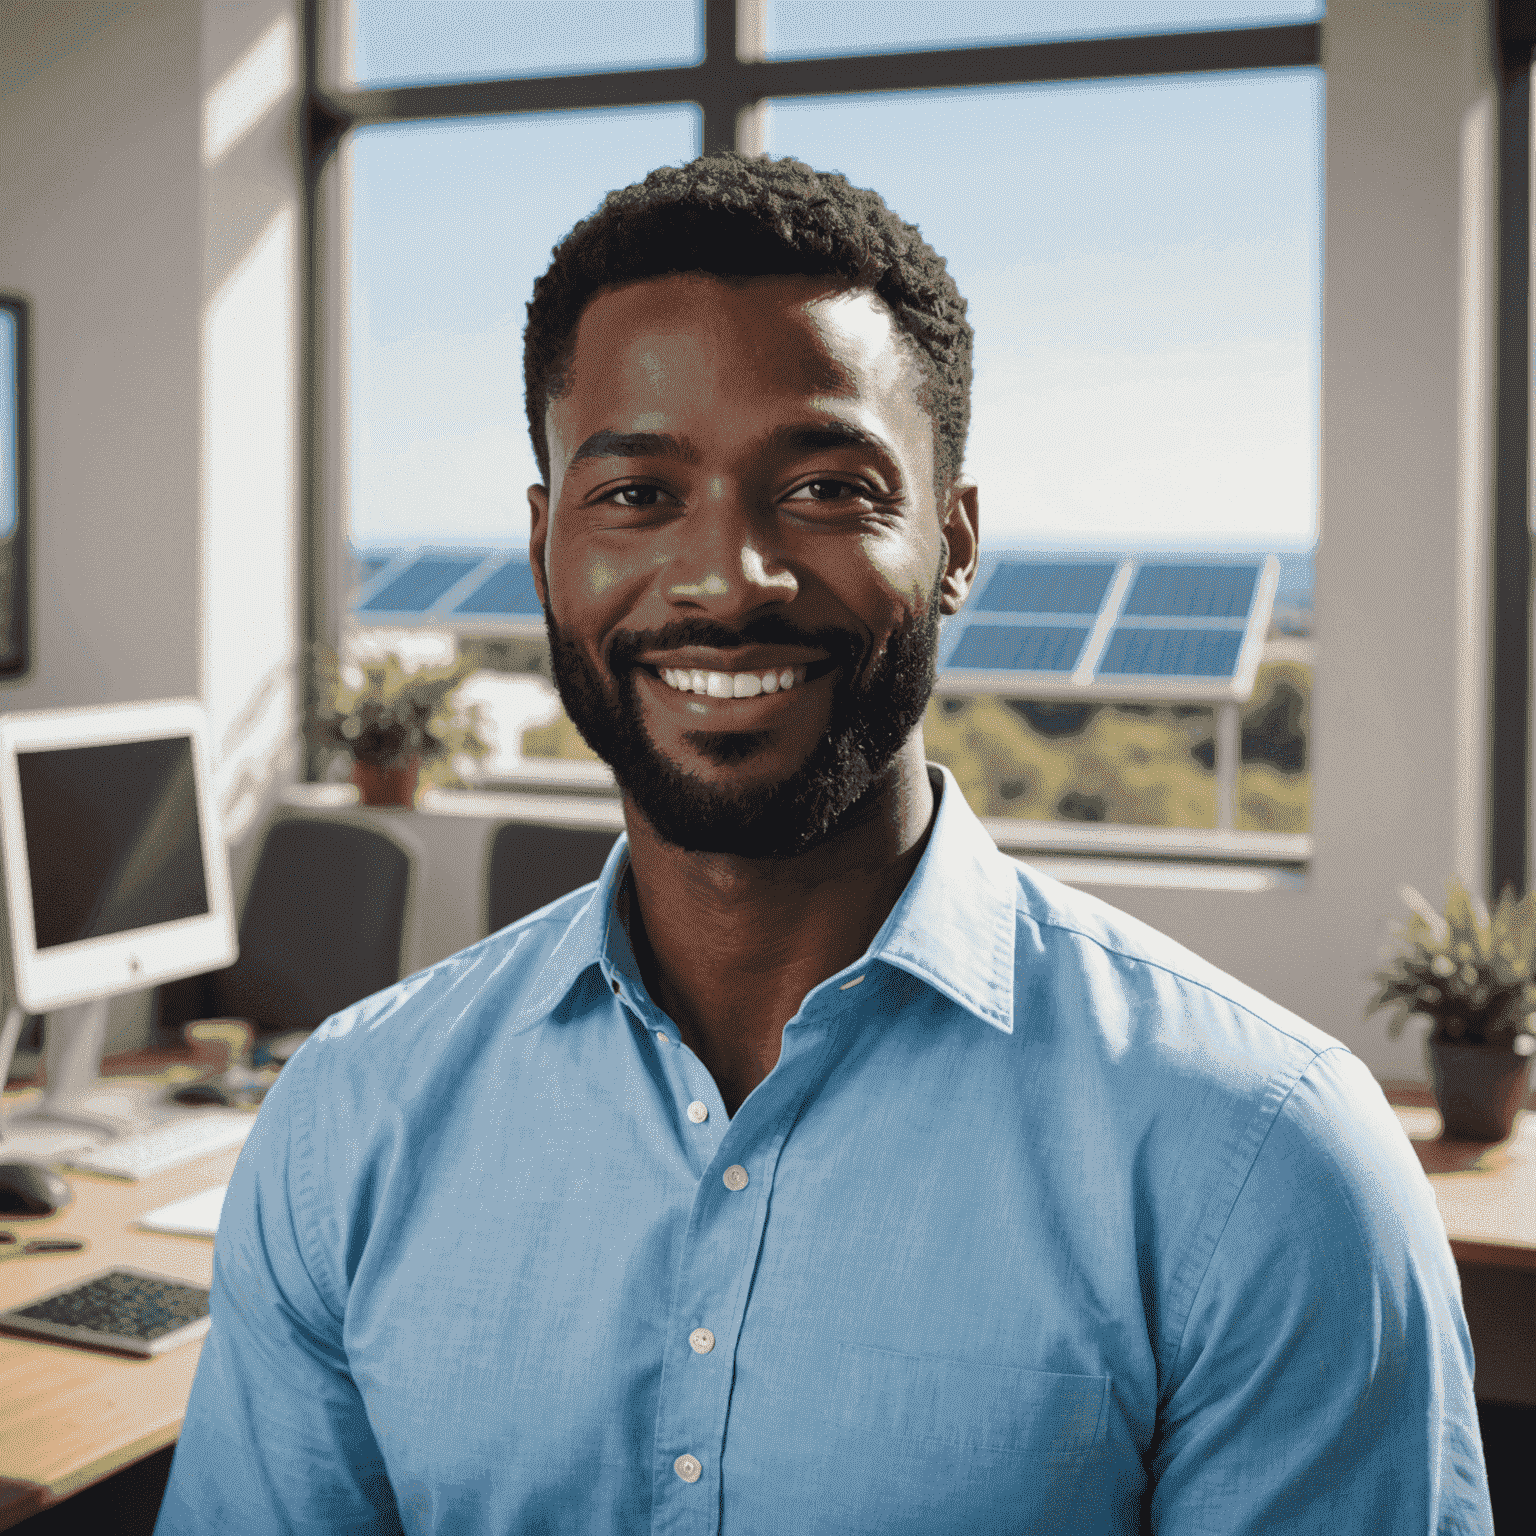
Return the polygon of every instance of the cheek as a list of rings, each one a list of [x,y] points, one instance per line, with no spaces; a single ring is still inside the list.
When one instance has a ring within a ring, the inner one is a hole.
[[[939,549],[915,549],[906,541],[899,544],[875,534],[864,536],[865,576],[863,584],[868,592],[869,611],[873,613],[878,605],[884,605],[888,622],[892,626],[915,614],[925,612],[932,598],[939,558]]]

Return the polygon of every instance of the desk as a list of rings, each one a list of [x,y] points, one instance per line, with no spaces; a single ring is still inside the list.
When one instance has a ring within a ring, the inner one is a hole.
[[[0,1334],[0,1531],[173,1442],[177,1439],[201,1349],[200,1340],[148,1361]],[[134,1218],[184,1196],[228,1182],[239,1152],[230,1148],[133,1184],[72,1171],[65,1174],[75,1191],[75,1202],[51,1219],[9,1222],[10,1229],[30,1236],[60,1232],[89,1238],[88,1249],[75,1253],[0,1260],[0,1311],[59,1286],[119,1264],[138,1266],[205,1286],[211,1282],[213,1245],[210,1239],[143,1232],[130,1225]]]
[[[1536,1112],[1522,1111],[1509,1141],[1492,1147],[1438,1140],[1441,1117],[1431,1104],[1399,1102],[1405,1095],[1393,1094],[1394,1110],[1411,1139],[1428,1176],[1460,1273],[1463,1305],[1476,1359],[1476,1391],[1480,1401],[1536,1407]]]

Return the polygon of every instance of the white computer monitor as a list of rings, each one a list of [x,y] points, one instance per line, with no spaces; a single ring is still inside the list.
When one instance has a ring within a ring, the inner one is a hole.
[[[0,855],[3,859],[9,1004],[28,1013],[50,1013],[48,1107],[60,1111],[94,1073],[105,1021],[105,1001],[115,995],[225,966],[237,958],[236,927],[225,848],[212,802],[207,719],[197,701],[173,701],[0,715]],[[56,1050],[52,1032],[68,1011],[75,1039],[67,1057]]]

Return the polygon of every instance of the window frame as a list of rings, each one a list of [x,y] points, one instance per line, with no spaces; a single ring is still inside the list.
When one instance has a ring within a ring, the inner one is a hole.
[[[703,57],[694,65],[366,88],[336,83],[349,17],[347,0],[304,0],[302,148],[304,179],[301,297],[305,338],[302,464],[304,640],[336,646],[345,620],[346,583],[340,462],[346,426],[335,385],[346,347],[336,271],[344,242],[324,238],[342,227],[341,196],[333,171],[349,132],[360,127],[482,117],[692,103],[700,110],[702,151],[763,151],[763,104],[771,99],[1320,67],[1324,58],[1324,21],[819,58],[764,59],[766,0],[703,0]],[[991,822],[988,829],[1009,852],[1126,857],[1140,864],[1190,863],[1268,867],[1287,885],[1300,879],[1311,858],[1311,836],[1198,829],[1081,827],[1069,822]]]

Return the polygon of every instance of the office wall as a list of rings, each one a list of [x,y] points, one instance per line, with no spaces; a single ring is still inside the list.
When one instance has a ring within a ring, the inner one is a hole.
[[[296,374],[297,165],[292,108],[297,61],[293,7],[276,0],[149,0],[112,4],[73,0],[8,0],[0,14],[0,287],[33,303],[34,458],[33,669],[24,679],[0,682],[0,710],[54,708],[176,696],[203,697],[213,720],[217,796],[231,832],[237,875],[267,803],[293,771],[296,715],[291,675],[297,643]],[[252,48],[285,18],[291,35],[287,85],[268,57],[226,91],[222,149],[210,154],[206,105]],[[110,1041],[123,1047],[144,1034],[143,994],[114,1004]]]

